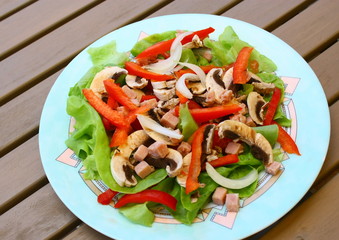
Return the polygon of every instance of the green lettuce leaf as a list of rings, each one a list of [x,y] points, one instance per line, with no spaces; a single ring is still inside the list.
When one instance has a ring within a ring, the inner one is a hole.
[[[219,36],[218,41],[214,41],[209,38],[205,38],[203,42],[204,42],[205,46],[211,49],[213,56],[212,60],[212,64],[219,66],[227,65],[233,63],[236,59],[239,52],[243,47],[248,46],[252,46],[246,42],[242,41],[234,31],[232,27],[229,26],[225,28],[223,33]],[[256,60],[259,64],[259,72],[274,72],[277,68],[273,61],[261,54],[255,49],[254,49],[251,54],[250,60]]]
[[[257,187],[258,179],[257,180],[253,182],[253,183],[246,187],[241,189],[228,189],[228,192],[231,193],[238,193],[240,198],[243,198],[251,196],[255,191],[256,187]],[[228,178],[233,179],[237,179],[241,178],[245,176],[254,169],[253,167],[244,165],[245,166],[240,166],[236,168],[229,174]]]
[[[129,220],[134,223],[150,227],[154,221],[155,216],[153,212],[149,210],[147,206],[147,201],[146,203],[127,206],[120,208],[119,207],[119,212],[123,215]]]
[[[275,124],[271,125],[263,126],[253,127],[253,128],[256,132],[262,134],[268,141],[271,145],[273,147],[276,143],[278,136],[278,126]]]
[[[176,31],[165,31],[167,32],[160,33],[156,33],[148,36],[137,42],[133,47],[130,52],[135,56],[136,56],[142,52],[147,48],[155,44],[155,43],[171,39],[176,37]]]
[[[191,63],[196,65],[197,64],[197,60],[195,55],[193,51],[190,49],[183,49],[181,57],[179,61],[182,62],[186,62]]]
[[[184,137],[184,141],[187,141],[191,136],[198,128],[198,126],[194,119],[193,118],[189,110],[187,103],[186,104],[182,104],[180,105],[179,116],[179,129],[180,129],[182,134]]]

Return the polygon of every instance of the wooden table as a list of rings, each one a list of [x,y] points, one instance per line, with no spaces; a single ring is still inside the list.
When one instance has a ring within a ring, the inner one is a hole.
[[[1,130],[0,137],[1,174],[0,179],[0,239],[108,239],[89,227],[70,212],[59,199],[54,192],[46,177],[41,164],[38,145],[39,120],[44,102],[51,87],[60,73],[73,57],[93,41],[114,30],[127,24],[150,17],[176,13],[206,13],[231,17],[251,23],[269,31],[289,44],[301,54],[318,76],[326,94],[331,115],[331,136],[329,148],[325,163],[318,177],[309,191],[297,206],[272,226],[250,237],[249,239],[336,239],[339,234],[339,185],[338,164],[339,128],[337,122],[339,117],[338,82],[339,44],[337,40],[339,36],[339,0],[242,0],[180,0],[151,0],[147,1],[131,0],[122,1],[112,0],[79,0],[75,1],[63,0],[0,0],[0,74],[1,78],[0,99],[1,106],[0,115]]]

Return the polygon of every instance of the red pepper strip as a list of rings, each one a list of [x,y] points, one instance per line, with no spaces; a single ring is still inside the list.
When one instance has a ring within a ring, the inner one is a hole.
[[[138,108],[125,93],[119,85],[115,83],[113,79],[106,79],[108,80],[104,80],[104,84],[109,96],[113,97],[117,102],[126,107],[130,110],[134,110]]]
[[[203,108],[203,107],[199,105],[199,104],[192,100],[188,100],[187,102],[189,110],[190,109],[199,109]],[[178,117],[179,115],[180,106],[178,104],[174,109],[174,115]]]
[[[269,125],[271,124],[276,111],[279,105],[281,97],[281,91],[280,89],[276,87],[274,90],[272,97],[269,103],[268,104],[268,109],[267,109],[263,123],[263,125]]]
[[[204,131],[206,127],[209,124],[206,124],[201,126],[194,132],[191,147],[192,145],[192,155],[187,178],[186,183],[186,194],[188,194],[195,190],[199,188],[200,185],[198,179],[199,175],[201,171],[201,164],[202,148],[202,144],[204,137]]]
[[[291,137],[279,124],[274,121],[272,121],[272,123],[277,125],[279,129],[278,135],[278,139],[277,140],[280,144],[284,151],[288,152],[286,153],[301,155],[297,146],[295,142]]]
[[[205,66],[198,66],[205,72],[203,73],[208,73],[211,69],[216,68],[220,68],[228,70],[230,65],[224,66],[226,67],[221,67],[213,65],[209,65]],[[191,69],[182,69],[180,70],[175,72],[175,76],[178,78],[180,78],[183,74],[190,73],[196,73]]]
[[[153,95],[142,95],[140,102],[143,102],[147,100],[153,99],[157,99],[157,97]]]
[[[134,75],[148,79],[155,81],[164,81],[169,80],[174,78],[173,76],[169,75],[162,74],[158,74],[153,72],[151,72],[143,68],[139,65],[133,62],[126,62],[125,64],[125,68],[128,72],[129,74]]]
[[[116,194],[117,194],[119,193],[110,189],[108,189],[108,190],[100,194],[97,199],[98,203],[105,205],[111,204],[110,203]]]
[[[125,127],[123,128],[116,128],[116,129],[113,134],[110,143],[110,147],[117,147],[122,145],[126,143],[127,141],[128,136],[130,128],[131,127]]]
[[[180,103],[183,104],[187,102],[188,101],[190,100],[183,95],[177,90],[176,91],[176,95],[178,96],[179,100]]]
[[[112,124],[117,127],[124,127],[128,126],[125,120],[123,115],[117,111],[112,109],[104,102],[97,96],[95,94],[91,89],[83,89],[82,91],[89,103],[97,112],[105,118]]]
[[[152,57],[157,56],[160,54],[164,54],[168,51],[170,50],[171,46],[175,39],[175,38],[164,41],[160,42],[159,42],[149,47],[142,52],[138,55],[136,57],[137,61],[139,59]],[[211,27],[205,29],[193,32],[193,33],[185,37],[181,42],[183,45],[187,43],[192,41],[193,37],[197,34],[201,40],[207,37],[210,33],[214,32],[214,30],[216,30]]]
[[[239,105],[233,104],[228,104],[230,105],[225,105],[207,108],[194,109],[190,109],[190,112],[192,116],[197,123],[201,123],[218,118],[226,116],[230,114],[236,113],[242,109]]]
[[[102,122],[104,126],[104,127],[106,130],[107,131],[111,131],[115,129],[115,126],[110,123],[110,121],[103,117],[102,118]]]
[[[144,106],[139,107],[136,109],[132,111],[128,114],[126,118],[126,122],[129,124],[133,123],[136,119],[137,118],[137,114],[141,114],[145,113],[151,109],[150,106],[146,105],[142,105]]]
[[[119,106],[117,101],[110,95],[109,94],[107,102],[108,106],[109,106],[113,109],[115,109]]]
[[[237,163],[239,160],[238,155],[234,154],[230,154],[225,156],[224,156],[217,159],[213,160],[209,162],[213,167],[218,167],[223,166],[229,164]]]
[[[243,47],[240,51],[234,64],[233,71],[233,82],[236,84],[245,84],[248,80],[247,72],[247,68],[250,56],[253,49],[252,47]]]
[[[125,206],[126,204],[133,203],[144,203],[149,201],[159,203],[165,205],[175,211],[176,209],[177,200],[171,195],[165,192],[157,190],[151,189],[147,189],[140,192],[133,194],[126,194],[120,198],[114,207],[119,208]]]

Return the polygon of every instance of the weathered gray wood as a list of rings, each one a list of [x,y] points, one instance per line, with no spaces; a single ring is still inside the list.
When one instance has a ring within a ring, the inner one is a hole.
[[[39,239],[44,239],[54,233],[59,231],[60,228],[64,228],[67,225],[77,220],[77,219],[65,206],[59,199],[49,184],[48,184],[33,194],[16,206],[0,216],[0,239],[12,240]]]
[[[107,237],[102,234],[91,228],[87,225],[85,224],[81,224],[81,225],[63,239],[64,240],[79,240],[77,239],[86,240],[94,240],[92,239],[108,240],[112,238]]]
[[[36,1],[37,0],[1,0],[0,5],[0,19],[1,19],[5,16],[32,3]]]
[[[115,29],[136,20],[152,9],[163,3],[161,0],[149,0],[146,5],[143,1],[133,0],[129,1],[105,1],[76,18],[24,48],[14,54],[3,60],[0,66],[0,76],[2,76],[0,92],[0,103],[4,102],[17,92],[29,87],[37,82],[41,78],[59,65],[69,61],[73,56],[95,40]],[[3,78],[5,76],[9,77]]]
[[[56,1],[52,0],[42,0],[34,3],[17,13],[7,18],[0,23],[0,57],[4,54],[11,51],[17,47],[18,45],[26,42],[45,31],[52,26],[56,26],[67,18],[95,1],[96,0],[80,0],[76,1],[60,0]]]

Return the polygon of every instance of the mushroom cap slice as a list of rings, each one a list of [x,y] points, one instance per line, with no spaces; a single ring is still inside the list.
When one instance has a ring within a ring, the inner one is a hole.
[[[208,73],[206,77],[206,87],[208,92],[214,92],[215,97],[217,101],[221,103],[220,95],[222,94],[225,89],[225,85],[222,79],[223,70],[219,68],[212,68]]]
[[[169,100],[174,97],[175,93],[175,88],[170,88],[172,89],[153,89],[154,95],[160,100],[165,101]]]
[[[124,186],[128,187],[135,186],[137,182],[136,178],[131,174],[134,168],[132,164],[130,163],[129,158],[133,150],[144,143],[149,137],[143,130],[139,130],[129,135],[126,143],[115,150],[114,154],[111,159],[111,172],[113,177],[118,184],[123,187]]]
[[[99,97],[102,98],[102,95],[107,92],[106,91],[103,81],[109,79],[114,78],[118,78],[120,75],[121,74],[125,74],[129,73],[124,69],[119,67],[113,66],[115,67],[107,67],[102,70],[95,75],[90,86],[90,90],[91,88],[95,94]]]
[[[252,128],[241,122],[232,120],[226,120],[218,124],[217,128],[219,137],[222,138],[226,137],[232,139],[239,139],[249,144],[250,145],[254,143],[255,141],[255,137],[256,133]]]
[[[264,164],[267,165],[273,162],[273,151],[271,146],[267,139],[261,134],[260,133],[256,133],[255,137],[255,141],[251,147],[251,152],[255,158],[256,158],[263,161]]]
[[[266,102],[261,95],[256,92],[252,92],[248,95],[247,100],[247,104],[249,112],[250,117],[252,118],[254,122],[260,125],[264,124],[263,123],[264,115],[264,109],[263,109],[266,104]]]
[[[126,83],[130,88],[135,89],[141,89],[147,86],[148,84],[148,80],[144,78],[139,77],[134,75],[129,75],[129,73],[126,77]]]
[[[177,151],[173,149],[169,148],[169,152],[166,156],[166,157],[164,158],[173,160],[176,163],[172,165],[174,166],[169,165],[166,167],[166,171],[167,171],[169,177],[174,177],[180,174],[181,171],[183,166],[183,159],[181,154]]]
[[[183,159],[183,163],[182,170],[176,178],[177,181],[180,186],[185,187],[186,187],[186,182],[189,170],[189,168],[191,160],[192,153],[190,151]]]

